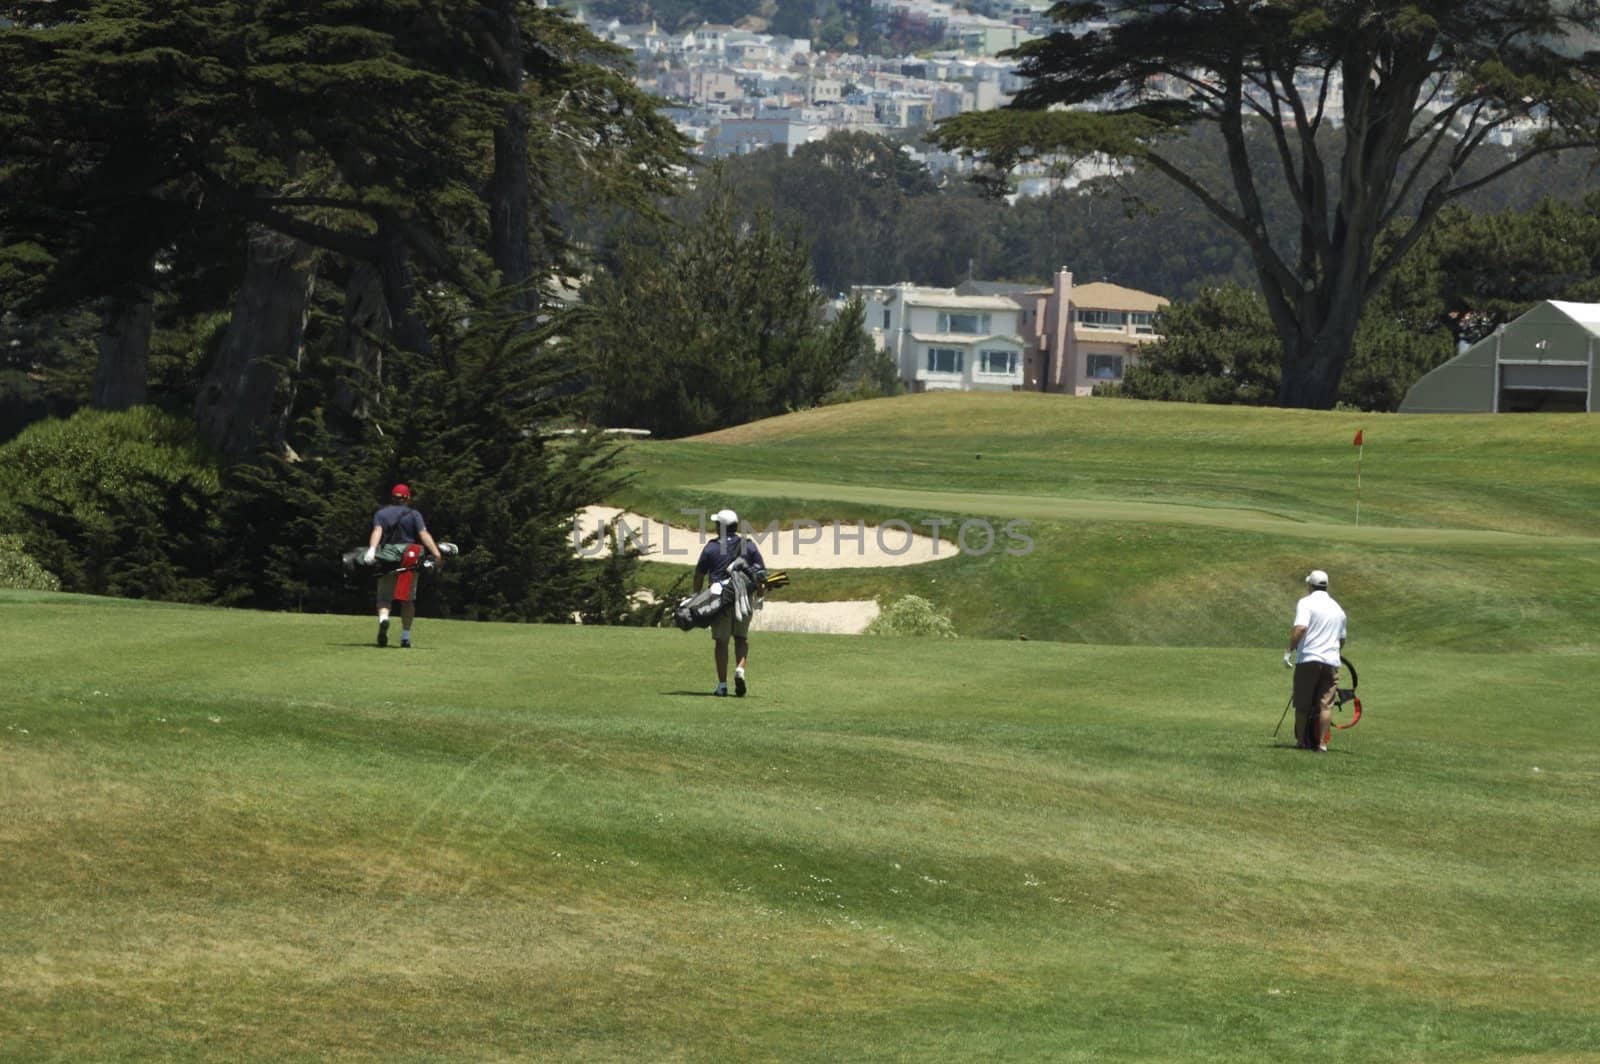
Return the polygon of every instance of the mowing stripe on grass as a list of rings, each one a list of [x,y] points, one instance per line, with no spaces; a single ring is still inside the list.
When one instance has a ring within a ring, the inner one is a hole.
[[[1526,548],[1595,547],[1600,537],[1544,536],[1474,529],[1416,528],[1345,524],[1331,514],[1327,521],[1308,522],[1252,510],[1222,507],[1024,494],[927,491],[880,486],[843,485],[774,480],[724,479],[709,485],[707,490],[729,495],[842,502],[904,508],[912,512],[948,512],[990,517],[1103,522],[1128,522],[1194,525],[1343,543],[1404,546],[1455,546],[1478,545]]]

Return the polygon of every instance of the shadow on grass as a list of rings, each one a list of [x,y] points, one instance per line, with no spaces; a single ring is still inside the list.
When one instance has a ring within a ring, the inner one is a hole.
[[[1274,749],[1292,751],[1304,753],[1310,753],[1314,751],[1307,751],[1292,742],[1273,741],[1267,744],[1269,749]],[[1330,747],[1329,749],[1314,752],[1322,756],[1347,754],[1351,751]]]

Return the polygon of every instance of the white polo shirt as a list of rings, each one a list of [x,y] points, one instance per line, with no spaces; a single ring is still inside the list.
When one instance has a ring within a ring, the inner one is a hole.
[[[1347,634],[1347,619],[1344,611],[1326,590],[1318,589],[1301,598],[1297,603],[1293,625],[1298,628],[1303,626],[1306,630],[1298,647],[1298,662],[1318,662],[1336,666],[1340,665],[1340,646]]]

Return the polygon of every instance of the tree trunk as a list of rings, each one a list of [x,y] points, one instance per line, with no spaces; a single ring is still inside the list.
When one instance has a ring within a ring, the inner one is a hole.
[[[1339,358],[1325,345],[1313,344],[1305,348],[1286,350],[1278,398],[1279,407],[1331,410],[1337,401],[1338,384],[1346,358]]]
[[[104,410],[124,410],[144,403],[147,395],[149,350],[154,314],[154,292],[140,285],[136,290],[106,298],[101,305],[102,329],[97,337],[98,359],[91,390],[90,406]]]
[[[1359,322],[1359,301],[1346,296],[1337,310],[1316,323],[1302,321],[1285,336],[1280,328],[1284,356],[1278,398],[1279,407],[1329,410],[1336,405],[1343,372],[1351,357],[1355,333]]]
[[[381,276],[377,268],[367,261],[356,261],[346,284],[341,326],[337,348],[350,376],[339,384],[333,403],[341,411],[361,418],[367,415],[367,399],[382,382],[382,345],[374,340],[373,336],[386,336],[390,330],[390,319]]]
[[[202,384],[196,402],[196,418],[202,437],[220,454],[231,461],[247,458],[266,446],[282,450],[294,383],[294,372],[300,361],[314,276],[313,251],[308,244],[256,226],[251,231],[245,275],[234,304],[231,320],[214,363]]]
[[[380,248],[378,261],[374,264],[378,271],[395,341],[402,348],[426,355],[432,355],[432,343],[426,327],[415,311],[416,289],[410,262],[410,251],[400,230],[388,221],[380,219],[378,237]]]
[[[526,98],[522,93],[525,70],[525,50],[516,0],[500,0],[495,6],[493,42],[487,49],[503,89],[519,96],[504,109],[503,122],[494,132],[494,168],[485,193],[490,224],[489,244],[492,261],[499,273],[501,285],[515,290],[510,305],[531,314],[538,309],[538,294],[531,289],[535,274],[530,244],[530,120]]]
[[[1343,238],[1320,261],[1325,272],[1318,278],[1308,267],[1287,279],[1258,259],[1257,274],[1269,313],[1278,334],[1282,355],[1278,407],[1331,410],[1338,401],[1340,381],[1353,352],[1354,339],[1361,320],[1371,256],[1371,241],[1352,232],[1352,226],[1339,226]]]
[[[490,251],[502,285],[511,290],[510,305],[531,315],[537,308],[537,294],[530,289],[534,274],[529,238],[529,123],[525,108],[520,102],[506,108],[504,123],[494,134],[494,171],[487,190],[490,226]]]

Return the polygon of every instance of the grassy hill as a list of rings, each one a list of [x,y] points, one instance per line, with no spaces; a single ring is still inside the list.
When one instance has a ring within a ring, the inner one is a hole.
[[[1305,571],[1324,567],[1364,640],[1422,650],[1600,650],[1587,616],[1595,589],[1586,576],[1600,556],[1600,417],[1435,417],[1220,408],[1014,394],[912,396],[806,412],[687,441],[630,445],[635,481],[616,501],[660,519],[675,518],[683,508],[732,506],[753,522],[961,519],[1026,520],[1035,548],[1028,557],[966,557],[930,566],[800,575],[785,595],[800,601],[923,594],[947,609],[964,634],[1110,644],[1256,646],[1276,644]],[[1367,443],[1360,456],[1360,524],[1356,524],[1358,427]],[[662,566],[654,581],[662,586],[683,567]]]
[[[629,447],[635,481],[617,501],[661,517],[730,504],[752,519],[1030,518],[1038,550],[1024,558],[967,557],[904,570],[794,573],[793,598],[923,592],[951,610],[969,638],[949,641],[763,633],[755,642],[748,699],[711,699],[710,641],[700,632],[419,622],[415,650],[375,649],[368,619],[264,614],[0,590],[0,1060],[1061,1061],[1599,1061],[1600,731],[1591,705],[1600,673],[1600,593],[1592,515],[1600,502],[1600,438],[1593,418],[1406,418],[1191,408],[1019,396],[920,397],[811,412],[693,441]],[[1367,717],[1317,757],[1272,734],[1288,692],[1279,656],[1301,576],[1327,567],[1351,616]],[[1365,429],[1361,522],[1354,525],[1354,432]]]

